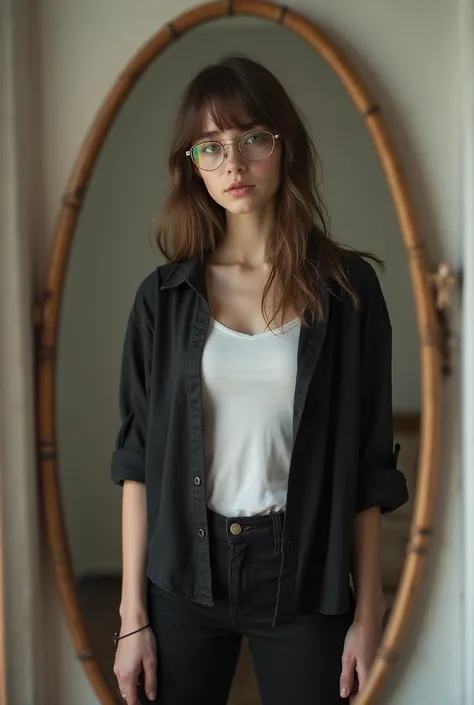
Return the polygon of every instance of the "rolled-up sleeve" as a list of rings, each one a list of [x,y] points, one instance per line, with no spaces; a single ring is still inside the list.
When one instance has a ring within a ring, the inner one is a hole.
[[[138,294],[128,320],[123,348],[120,378],[119,401],[121,424],[116,440],[115,449],[112,456],[111,473],[113,482],[121,486],[126,479],[145,483],[145,453],[148,412],[149,384],[151,369],[151,361],[153,336],[141,319],[139,311],[140,310]]]
[[[380,506],[382,513],[393,511],[407,502],[409,498],[405,476],[397,467],[399,445],[394,449],[392,398],[392,328],[386,304],[379,281],[374,269],[370,266],[370,275],[364,304],[362,331],[362,379],[361,402],[361,434],[356,506],[356,511],[360,512],[373,506]]]

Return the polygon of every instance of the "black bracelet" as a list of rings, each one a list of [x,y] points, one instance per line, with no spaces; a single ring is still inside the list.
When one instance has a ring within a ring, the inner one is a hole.
[[[120,636],[118,632],[114,633],[113,643],[115,647],[116,645],[117,647],[117,642],[121,639],[141,631],[151,626],[150,622],[144,626],[136,630]]]

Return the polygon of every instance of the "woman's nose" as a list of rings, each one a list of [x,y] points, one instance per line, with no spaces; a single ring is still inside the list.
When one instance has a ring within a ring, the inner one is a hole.
[[[241,169],[245,168],[247,160],[243,156],[240,151],[237,144],[232,143],[225,146],[226,160],[226,167],[229,172],[236,168],[241,170]]]

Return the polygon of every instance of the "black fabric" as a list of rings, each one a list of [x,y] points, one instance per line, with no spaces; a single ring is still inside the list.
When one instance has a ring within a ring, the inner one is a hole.
[[[318,705],[341,705],[347,701],[339,696],[339,684],[344,638],[353,619],[353,608],[344,615],[322,615],[316,612],[300,616],[291,624],[273,628],[272,623],[281,566],[281,543],[284,514],[266,516],[228,519],[209,511],[208,518],[210,550],[215,604],[211,608],[181,599],[156,586],[152,581],[148,581],[148,612],[157,643],[157,703],[163,705],[226,705],[240,651],[242,634],[248,638],[258,684],[263,705],[304,705],[317,701]],[[236,521],[243,529],[240,534],[234,536],[230,528]]]
[[[373,266],[356,254],[348,259],[347,272],[361,299],[361,307],[355,312],[351,301],[333,286],[324,290],[324,322],[301,328],[294,402],[294,438],[289,477],[285,527],[282,539],[283,563],[276,608],[275,625],[291,622],[299,613],[315,608],[326,614],[346,613],[349,608],[346,586],[353,559],[353,531],[355,514],[372,506],[380,506],[382,512],[393,511],[409,500],[405,478],[396,465],[397,452],[393,448],[391,357],[391,323],[381,288]],[[192,260],[160,266],[139,285],[128,323],[123,352],[120,397],[122,423],[112,461],[112,479],[121,486],[126,479],[147,483],[148,543],[147,573],[157,586],[183,598],[209,606],[214,605],[209,547],[202,421],[201,359],[210,317],[206,294],[203,262],[197,257]]]

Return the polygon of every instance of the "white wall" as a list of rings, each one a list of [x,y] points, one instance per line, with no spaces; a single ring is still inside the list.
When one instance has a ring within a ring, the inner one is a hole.
[[[2,234],[7,254],[2,279],[3,290],[15,299],[8,312],[2,300],[2,334],[9,333],[1,379],[8,403],[8,436],[0,437],[0,466],[6,539],[10,699],[14,705],[50,703],[91,705],[97,701],[77,659],[63,618],[43,542],[40,549],[41,579],[37,580],[37,518],[34,498],[35,470],[32,459],[31,390],[28,376],[18,377],[18,370],[29,362],[20,353],[28,343],[28,281],[35,283],[44,266],[60,198],[76,153],[103,96],[134,51],[159,27],[192,5],[186,0],[141,0],[139,8],[128,0],[44,0],[39,6],[39,33],[35,33],[34,2],[5,0],[3,5],[15,14],[15,44],[10,50],[7,74],[25,82],[39,72],[41,95],[8,94],[8,106],[31,109],[16,116],[4,111],[1,116],[2,139],[7,133],[20,140],[8,162],[2,163],[2,174],[11,177],[2,183],[2,197],[9,219],[9,231]],[[434,263],[443,254],[457,266],[462,260],[460,191],[461,151],[459,147],[461,96],[458,49],[461,37],[458,13],[462,3],[422,0],[395,4],[389,1],[302,0],[292,4],[325,27],[352,59],[382,108],[401,155]],[[379,703],[451,705],[461,703],[463,677],[462,582],[459,412],[456,374],[446,383],[442,458],[434,540],[416,613],[399,659]],[[28,261],[19,241],[31,232],[39,251],[37,272],[29,276]],[[39,630],[43,649],[36,649],[36,665],[33,659],[31,633]],[[28,118],[32,136],[29,153],[24,153]],[[34,158],[42,159],[43,177],[37,180]],[[35,36],[41,44],[41,52],[30,61]],[[21,28],[31,27],[30,45],[25,40],[29,33]],[[8,83],[2,73],[2,92]],[[25,191],[25,181],[36,186]]]

